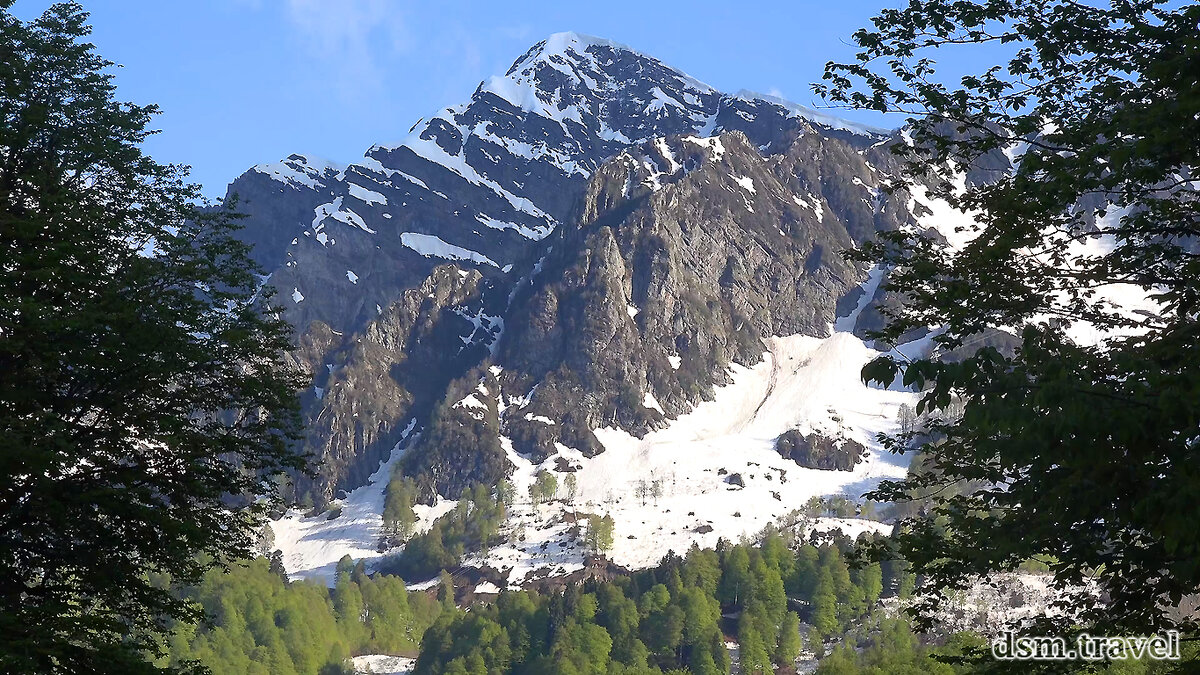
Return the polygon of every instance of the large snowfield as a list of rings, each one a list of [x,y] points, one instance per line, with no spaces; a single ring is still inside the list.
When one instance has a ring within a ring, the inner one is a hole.
[[[595,430],[606,451],[592,458],[565,447],[539,466],[514,451],[506,438],[501,440],[515,469],[511,477],[518,500],[509,510],[506,533],[512,542],[467,559],[465,565],[493,567],[506,574],[511,588],[532,577],[567,573],[582,568],[586,552],[571,533],[575,514],[611,515],[615,523],[612,562],[632,568],[655,565],[667,552],[684,553],[693,543],[712,548],[720,537],[732,540],[755,533],[804,505],[812,496],[841,495],[856,499],[884,479],[904,476],[908,459],[880,451],[874,436],[895,430],[898,406],[915,403],[915,394],[864,386],[859,377],[862,365],[879,354],[851,334],[839,331],[824,339],[800,335],[769,338],[763,360],[752,368],[733,366],[730,384],[718,389],[714,398],[640,440],[617,428]],[[397,449],[365,485],[338,502],[342,515],[330,520],[325,513],[308,519],[294,511],[271,525],[292,577],[330,580],[338,559],[347,554],[356,559],[378,560],[383,494],[393,464],[403,451]],[[856,440],[871,450],[852,472],[805,469],[774,451],[775,438],[791,429]],[[807,525],[816,530],[840,529],[849,535],[891,529],[885,523],[856,519],[820,519]],[[528,489],[541,469],[557,474],[560,499],[533,507]],[[423,528],[453,507],[454,501],[442,500],[435,507],[417,507]],[[577,492],[573,500],[566,499],[566,472],[556,471],[562,460],[576,469]],[[729,481],[737,473],[744,487]],[[652,496],[657,481],[660,497]]]

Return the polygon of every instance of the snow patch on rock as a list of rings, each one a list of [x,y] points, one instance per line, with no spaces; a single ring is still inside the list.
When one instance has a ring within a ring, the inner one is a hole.
[[[401,235],[401,243],[405,246],[424,256],[431,257],[438,257],[451,260],[464,260],[499,267],[495,262],[480,253],[448,243],[434,235],[406,232]]]

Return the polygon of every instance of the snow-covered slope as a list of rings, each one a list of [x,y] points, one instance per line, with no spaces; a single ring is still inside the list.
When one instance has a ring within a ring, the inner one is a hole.
[[[338,560],[347,554],[356,559],[371,559],[378,555],[377,547],[382,534],[382,517],[384,494],[395,461],[399,460],[411,441],[415,419],[405,429],[404,437],[393,450],[391,455],[370,478],[368,484],[350,493],[346,498],[335,503],[333,509],[341,513],[332,519],[328,511],[308,518],[299,510],[289,511],[285,516],[270,523],[278,549],[282,551],[285,568],[295,578],[322,578],[332,583]],[[435,519],[453,508],[454,501],[441,500],[433,506],[415,506],[419,521],[416,530],[423,531]]]
[[[751,368],[732,367],[732,382],[718,390],[715,398],[640,440],[619,429],[597,429],[606,451],[590,459],[561,445],[558,454],[537,465],[513,451],[506,438],[502,442],[515,468],[511,477],[519,499],[508,515],[507,534],[522,533],[526,539],[494,548],[487,556],[470,558],[468,564],[493,567],[509,574],[509,584],[518,585],[528,577],[570,572],[583,566],[585,552],[563,518],[568,514],[612,515],[615,525],[614,563],[634,567],[652,566],[669,551],[684,552],[692,543],[712,547],[720,536],[732,540],[754,533],[804,504],[810,497],[835,494],[858,498],[882,479],[902,476],[906,467],[902,459],[879,451],[873,439],[878,432],[895,430],[898,405],[914,402],[914,394],[866,387],[857,376],[863,364],[878,354],[852,335],[839,332],[826,339],[798,336],[772,338],[761,362]],[[340,502],[341,516],[329,521],[324,514],[309,519],[293,513],[273,524],[277,545],[284,551],[286,568],[296,577],[328,579],[342,554],[370,561],[382,556],[375,548],[380,535],[383,493],[391,466],[404,451],[399,447],[368,483]],[[806,469],[780,456],[774,449],[774,439],[791,428],[857,440],[871,449],[865,461],[849,472]],[[535,507],[528,501],[529,487],[542,469],[558,476],[561,499]],[[891,527],[870,520],[814,522],[816,529],[840,529],[853,536],[865,531],[886,531]],[[454,505],[443,499],[435,507],[418,507],[422,528]],[[565,498],[567,473],[576,475],[578,491],[573,501]],[[656,481],[661,485],[661,497],[642,495]],[[732,474],[740,474],[744,488],[728,482]]]
[[[733,540],[760,530],[816,496],[840,494],[856,499],[883,479],[901,477],[907,468],[900,458],[875,450],[875,434],[895,430],[897,406],[914,402],[914,394],[867,388],[857,377],[862,366],[877,353],[846,332],[823,339],[797,335],[772,339],[762,362],[751,368],[733,367],[732,383],[717,390],[716,397],[640,440],[619,429],[597,429],[606,451],[590,459],[565,447],[538,466],[510,451],[516,469],[512,478],[520,494],[526,494],[538,471],[555,472],[562,486],[568,473],[576,474],[578,492],[575,499],[518,508],[513,519],[528,535],[522,545],[501,547],[475,562],[502,569],[515,568],[509,583],[517,583],[534,570],[547,565],[565,572],[583,564],[582,551],[564,535],[567,525],[554,525],[568,512],[613,516],[615,545],[609,557],[618,564],[637,568],[654,565],[667,551],[684,552],[694,543],[711,548],[720,537]],[[853,439],[873,448],[864,462],[849,472],[808,469],[780,456],[774,449],[775,439],[790,428]],[[842,526],[853,535],[865,530],[891,529],[884,524],[861,522]],[[657,481],[662,489],[658,499],[643,493]],[[745,487],[729,482],[733,474],[739,474]],[[574,472],[560,471],[561,457]]]

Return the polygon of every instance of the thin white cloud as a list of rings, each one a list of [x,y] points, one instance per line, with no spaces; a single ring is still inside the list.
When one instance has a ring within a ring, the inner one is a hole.
[[[528,24],[519,24],[508,26],[498,26],[495,30],[496,34],[506,39],[521,42],[527,42],[533,35],[533,27]]]
[[[346,90],[381,85],[385,68],[381,60],[409,48],[413,40],[405,21],[405,3],[395,0],[286,0],[286,18],[293,28],[302,48],[310,52],[310,56],[328,66],[338,75],[339,85]]]

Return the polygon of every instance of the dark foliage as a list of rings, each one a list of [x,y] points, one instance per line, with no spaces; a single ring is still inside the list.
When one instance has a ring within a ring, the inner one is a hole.
[[[13,17],[0,1],[0,241],[0,449],[0,670],[7,672],[138,672],[152,669],[138,652],[156,647],[155,637],[171,619],[196,620],[198,608],[168,592],[166,581],[193,582],[223,560],[250,555],[262,513],[257,509],[229,509],[224,498],[268,491],[264,476],[301,463],[290,451],[296,425],[294,391],[301,385],[281,361],[291,330],[268,314],[246,248],[230,237],[235,223],[229,211],[199,209],[199,187],[187,184],[183,168],[158,164],[139,150],[156,107],[116,102],[108,64],[87,43],[86,13],[75,3],[58,3],[29,24]]]
[[[885,357],[863,369],[864,379],[887,383],[902,370],[904,382],[924,391],[918,414],[965,401],[962,417],[933,418],[930,431],[945,440],[929,451],[929,471],[879,490],[872,498],[888,500],[914,494],[938,496],[946,485],[975,480],[987,486],[968,494],[935,497],[931,517],[911,518],[898,540],[900,548],[935,589],[960,588],[972,578],[1044,556],[1060,585],[1096,578],[1109,598],[1100,605],[1089,594],[1071,593],[1066,600],[1084,627],[1115,634],[1195,625],[1172,607],[1200,588],[1200,529],[1196,528],[1200,414],[1200,285],[1200,196],[1192,183],[1200,157],[1200,32],[1200,5],[1142,0],[1106,3],[1006,0],[965,3],[934,0],[883,12],[853,38],[862,49],[855,64],[829,64],[821,92],[839,104],[909,113],[912,145],[896,144],[909,176],[940,184],[935,193],[979,216],[973,240],[958,252],[948,252],[917,231],[892,231],[861,256],[890,266],[889,288],[906,298],[890,315],[880,337],[889,341],[918,326],[940,326],[935,342],[941,351],[957,351],[961,360],[899,363]],[[996,52],[999,64],[944,85],[930,57],[987,46]],[[954,167],[973,173],[993,163],[1003,150],[1022,152],[1013,171],[955,188]],[[1103,299],[1113,288],[1145,292],[1157,303],[1147,312],[1124,311]],[[981,334],[1015,326],[1020,340],[1015,351],[989,346],[963,353]],[[1072,631],[1071,619],[1034,626],[1035,631]],[[921,609],[930,611],[939,599],[935,593]]]

